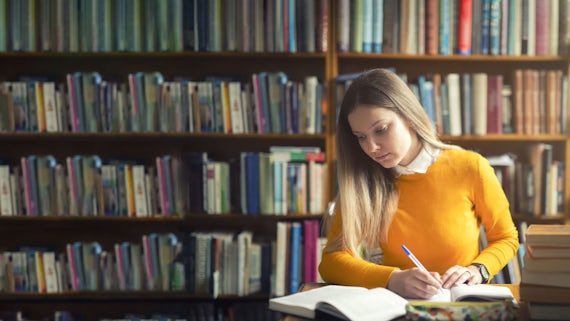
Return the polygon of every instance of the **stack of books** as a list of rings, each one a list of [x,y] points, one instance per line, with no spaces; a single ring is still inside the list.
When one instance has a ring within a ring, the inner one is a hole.
[[[521,301],[529,303],[531,319],[552,320],[567,320],[570,313],[570,225],[542,225],[534,224],[529,226],[525,233],[526,247],[522,272],[522,280],[520,286],[520,295]]]

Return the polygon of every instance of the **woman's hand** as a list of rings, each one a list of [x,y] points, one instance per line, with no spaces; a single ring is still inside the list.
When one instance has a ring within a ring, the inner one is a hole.
[[[413,268],[406,270],[395,270],[392,274],[388,283],[387,288],[392,291],[406,298],[413,299],[427,299],[439,293],[442,284],[442,280],[438,272],[425,272],[417,268]]]
[[[443,274],[442,278],[443,284],[443,288],[450,288],[455,285],[462,284],[474,285],[482,283],[482,278],[478,268],[472,265],[466,267],[455,265],[450,268]]]

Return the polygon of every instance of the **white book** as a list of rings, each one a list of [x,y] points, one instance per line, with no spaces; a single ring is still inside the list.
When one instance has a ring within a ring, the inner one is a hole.
[[[240,82],[231,82],[228,84],[229,90],[229,98],[232,133],[237,134],[244,133],[244,125],[242,107],[243,109],[241,98],[241,86]]]
[[[132,165],[133,179],[134,194],[135,206],[135,212],[137,217],[145,217],[149,216],[149,213],[147,203],[147,197],[145,175],[145,170],[144,165]]]
[[[237,259],[237,275],[238,273],[237,281],[237,295],[242,296],[249,294],[250,259],[250,251],[252,243],[253,235],[251,231],[241,231],[237,236],[237,248],[238,252]]]
[[[286,294],[286,279],[287,263],[286,256],[288,244],[287,233],[287,228],[288,222],[277,222],[277,231],[275,251],[275,255],[274,284],[273,288],[272,295],[277,296],[282,296]]]
[[[316,134],[316,109],[320,107],[317,106],[317,92],[318,80],[316,76],[309,76],[305,78],[305,93],[304,108],[305,128],[301,129],[301,133],[312,134]]]
[[[473,131],[475,135],[483,135],[487,134],[487,79],[488,77],[486,73],[473,73],[473,85],[472,89],[473,105]]]
[[[460,78],[459,74],[455,73],[451,73],[446,76],[446,82],[448,86],[449,117],[450,119],[450,135],[458,136],[462,134],[461,121],[462,117],[461,112],[461,106],[460,83]]]
[[[43,92],[44,112],[46,124],[46,132],[57,132],[61,129],[58,126],[58,119],[59,117],[57,112],[56,97],[55,82],[43,82]]]
[[[46,293],[55,293],[60,292],[58,282],[56,266],[55,253],[53,252],[44,252],[43,255],[44,274],[46,289]]]
[[[16,215],[14,210],[12,194],[13,194],[10,175],[10,165],[0,165],[0,216],[11,216]]]

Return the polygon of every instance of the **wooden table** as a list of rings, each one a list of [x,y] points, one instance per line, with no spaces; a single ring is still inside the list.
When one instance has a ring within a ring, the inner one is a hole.
[[[518,285],[508,284],[493,284],[491,285],[508,287],[510,289],[518,303],[519,303],[520,307],[517,319],[519,321],[528,321],[530,320],[528,308],[528,305],[520,301],[520,293]],[[301,291],[305,291],[326,285],[325,283],[308,283],[301,286]],[[308,319],[306,319],[293,316],[287,316],[281,321],[304,321]],[[398,321],[405,321],[405,318],[395,319]]]

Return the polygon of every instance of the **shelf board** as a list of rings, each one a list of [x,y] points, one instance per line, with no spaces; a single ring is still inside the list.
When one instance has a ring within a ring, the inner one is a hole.
[[[307,214],[279,215],[255,215],[233,214],[190,214],[183,217],[173,216],[134,217],[91,216],[0,216],[0,225],[15,223],[37,224],[64,223],[69,223],[86,224],[99,222],[113,224],[156,224],[160,223],[167,224],[176,224],[187,223],[191,224],[197,221],[206,222],[227,221],[275,222],[280,221],[302,220],[311,219],[321,219],[323,215]]]
[[[544,215],[540,216],[533,216],[529,214],[513,214],[513,219],[518,222],[525,221],[529,224],[565,224],[567,219],[565,215],[563,214],[548,215],[548,216]]]
[[[204,52],[186,51],[176,52],[170,51],[158,52],[160,51],[152,52],[76,52],[72,53],[68,52],[43,52],[4,52],[0,53],[0,59],[20,58],[33,58],[58,59],[63,58],[67,59],[72,58],[111,58],[115,59],[126,58],[160,59],[181,57],[186,58],[217,58],[224,59],[229,57],[234,59],[247,58],[245,59],[256,58],[277,59],[275,58],[296,59],[302,58],[311,59],[324,59],[328,54],[324,52],[306,53],[274,52]]]
[[[253,294],[245,296],[231,295],[224,295],[214,298],[213,296],[205,294],[195,294],[179,291],[181,292],[174,291],[170,292],[164,291],[81,291],[77,292],[53,293],[50,294],[42,293],[0,293],[0,302],[51,302],[86,301],[90,302],[97,301],[172,301],[199,300],[215,300],[219,301],[228,300],[265,300],[270,297],[266,294]]]
[[[516,141],[526,142],[533,141],[544,141],[561,142],[565,142],[568,138],[564,134],[552,135],[543,134],[535,135],[528,135],[506,134],[488,134],[484,135],[463,135],[459,136],[445,135],[440,136],[440,139],[446,141],[482,141],[480,142],[493,141],[501,142]]]
[[[140,141],[156,140],[163,141],[184,140],[192,139],[233,140],[289,140],[293,139],[306,140],[326,140],[326,134],[235,134],[213,133],[163,133],[159,132],[141,133],[136,133],[132,132],[128,133],[34,133],[18,132],[16,133],[0,133],[0,141],[62,141],[111,141],[116,142],[117,140]]]
[[[553,56],[523,56],[501,55],[494,56],[492,55],[423,55],[399,54],[391,54],[383,53],[379,54],[375,53],[337,53],[337,57],[340,59],[374,59],[397,60],[411,60],[427,62],[434,61],[460,61],[471,62],[475,61],[492,62],[514,62],[518,63],[525,62],[563,62],[567,61],[567,57]]]

